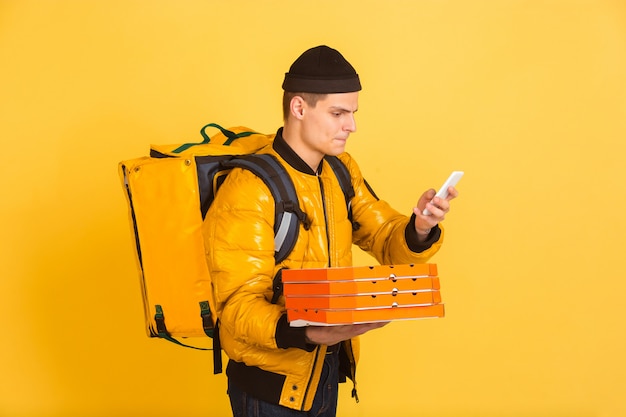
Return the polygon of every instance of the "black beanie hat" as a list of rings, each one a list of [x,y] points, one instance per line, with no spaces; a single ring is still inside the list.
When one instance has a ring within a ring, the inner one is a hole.
[[[336,50],[324,45],[308,49],[293,63],[285,77],[282,87],[285,91],[293,92],[314,93],[324,94],[356,92],[362,90],[359,77],[352,65]]]

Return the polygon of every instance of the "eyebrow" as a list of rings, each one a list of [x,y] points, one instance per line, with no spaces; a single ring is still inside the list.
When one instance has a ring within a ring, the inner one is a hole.
[[[354,113],[358,111],[358,108],[353,111],[349,109],[343,107],[337,106],[332,106],[328,108],[331,111],[338,111],[346,113]]]

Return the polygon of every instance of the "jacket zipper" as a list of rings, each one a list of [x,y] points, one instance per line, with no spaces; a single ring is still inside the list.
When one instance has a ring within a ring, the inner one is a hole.
[[[328,264],[328,268],[332,266],[331,259],[331,248],[329,232],[328,227],[328,222],[326,206],[326,202],[323,183],[320,176],[317,174],[321,194],[323,209],[325,225],[325,230],[327,241]]]
[[[317,176],[320,187],[320,194],[321,194],[325,226],[325,231],[327,242],[328,263],[328,267],[332,267],[331,260],[331,252],[330,237],[328,227],[328,219],[326,207],[326,200],[325,196],[323,183],[319,174]],[[315,368],[309,379],[305,393],[304,400],[302,407],[302,411],[304,408],[304,403],[306,403],[314,373],[315,373]],[[322,348],[318,346],[316,350],[316,356],[314,362],[315,363],[314,367],[316,366],[319,359],[319,355]],[[352,396],[356,398],[357,403],[358,401],[358,397],[356,393],[356,384],[353,379],[354,387],[352,392]],[[355,373],[354,359],[352,357],[351,361],[351,365],[353,376]]]
[[[316,349],[316,353],[314,361],[313,369],[308,380],[300,411],[304,411],[305,405],[307,402],[307,398],[310,392],[312,380],[315,373],[315,370],[318,365],[318,363],[320,356],[321,347],[319,345]],[[319,383],[318,381],[318,385],[319,387]]]
[[[324,195],[324,189],[322,181],[318,173],[317,176],[320,187],[320,192],[322,200],[323,211],[324,215],[325,226],[325,230],[327,241],[328,258],[328,262],[329,268],[331,263],[330,258],[330,242],[328,230],[328,221],[326,213],[326,203]],[[318,366],[318,363],[320,356],[321,347],[319,345],[316,349],[316,355],[314,361],[314,367],[308,381],[301,410],[304,411],[304,405],[306,404],[308,395],[311,388],[311,385],[316,366]]]
[[[354,352],[352,344],[352,340],[348,340],[347,343],[349,349],[346,349],[348,354],[350,365],[351,374],[351,379],[353,383],[353,387],[351,395],[357,403],[359,403],[359,399],[357,391],[356,374],[356,361],[354,356]]]

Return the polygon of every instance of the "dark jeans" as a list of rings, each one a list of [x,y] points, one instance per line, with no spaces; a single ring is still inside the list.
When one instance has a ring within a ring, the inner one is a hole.
[[[307,412],[292,409],[278,405],[265,402],[252,397],[240,390],[229,380],[228,387],[228,392],[234,417],[336,417],[338,386],[338,367],[339,363],[338,352],[330,354],[326,355],[318,388],[316,392],[311,410]]]

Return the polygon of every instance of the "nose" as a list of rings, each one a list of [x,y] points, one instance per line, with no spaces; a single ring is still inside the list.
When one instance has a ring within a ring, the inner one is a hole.
[[[356,121],[354,115],[355,114],[349,114],[347,118],[346,119],[344,126],[344,130],[349,132],[351,133],[356,131]]]

